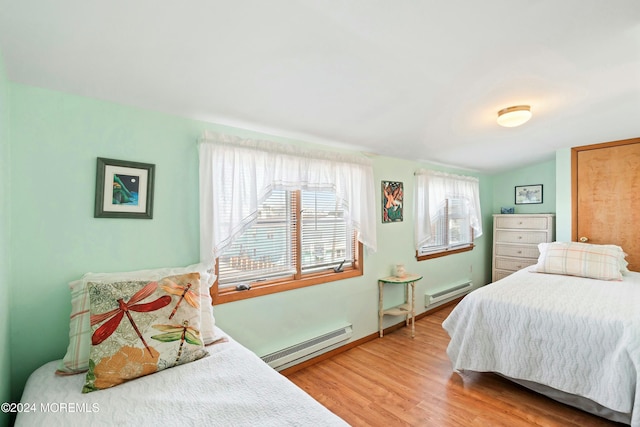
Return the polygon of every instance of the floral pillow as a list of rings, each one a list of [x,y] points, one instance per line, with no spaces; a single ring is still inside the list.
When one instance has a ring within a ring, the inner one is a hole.
[[[90,302],[91,346],[89,362],[83,393],[109,388],[136,378],[199,359],[207,355],[200,332],[201,314],[198,295],[200,291],[200,277],[198,273],[166,277],[158,281],[123,281],[106,284],[89,282],[88,289]]]
[[[88,367],[89,355],[91,344],[91,329],[89,317],[89,309],[90,305],[88,287],[89,282],[113,283],[119,281],[147,281],[158,280],[164,277],[199,272],[201,281],[200,292],[201,326],[200,331],[205,345],[209,345],[217,339],[215,331],[215,319],[212,312],[212,303],[209,289],[217,277],[208,272],[209,268],[203,264],[197,264],[183,268],[168,268],[112,273],[87,273],[79,280],[74,281],[69,284],[71,293],[71,312],[69,328],[69,344],[65,355],[58,365],[56,375],[70,375],[87,372]]]

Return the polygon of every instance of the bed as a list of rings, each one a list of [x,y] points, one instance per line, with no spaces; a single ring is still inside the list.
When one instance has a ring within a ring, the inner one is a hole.
[[[541,263],[540,259],[538,265],[529,267],[468,294],[454,309],[442,325],[451,337],[447,352],[455,371],[493,372],[560,401],[614,421],[640,426],[640,383],[637,378],[640,366],[640,273],[626,271],[619,279],[605,280],[556,273],[552,274],[537,272]]]
[[[88,273],[70,284],[72,307],[69,326],[69,344],[64,359],[47,363],[33,372],[27,381],[17,410],[16,427],[81,425],[104,426],[121,425],[144,426],[178,425],[251,426],[343,426],[347,424],[216,326],[209,291],[215,277],[208,266],[198,264],[183,268],[168,268],[120,273]]]
[[[33,372],[28,380],[21,401],[26,409],[35,411],[19,413],[16,422],[16,427],[85,425],[98,426],[129,425],[142,426],[179,425],[246,426],[346,426],[346,423],[233,339],[228,338],[207,347],[209,355],[196,361],[133,380],[109,389],[85,394],[81,393],[85,375],[58,376],[54,374],[58,362],[49,362]],[[225,335],[218,329],[218,336]]]

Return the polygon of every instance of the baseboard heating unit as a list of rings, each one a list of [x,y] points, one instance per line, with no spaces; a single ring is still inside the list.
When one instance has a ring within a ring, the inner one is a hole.
[[[340,342],[348,340],[352,336],[353,332],[352,324],[311,339],[272,353],[261,357],[261,359],[275,369],[283,369],[294,364],[294,362],[319,352]]]
[[[442,301],[468,293],[471,289],[472,285],[471,281],[465,281],[449,285],[446,289],[425,294],[425,307],[435,304]]]

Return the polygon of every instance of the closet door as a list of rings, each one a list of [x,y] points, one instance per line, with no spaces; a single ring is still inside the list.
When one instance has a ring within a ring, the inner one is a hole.
[[[615,244],[621,246],[628,254],[629,270],[640,271],[640,138],[573,148],[574,211],[573,236],[574,240],[597,244]]]

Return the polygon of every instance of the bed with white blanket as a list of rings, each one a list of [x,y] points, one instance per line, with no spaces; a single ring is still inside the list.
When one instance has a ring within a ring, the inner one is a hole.
[[[640,273],[627,272],[619,282],[556,274],[543,274],[535,272],[536,266],[532,266],[470,293],[457,306],[443,324],[451,339],[447,352],[454,369],[497,373],[556,399],[615,421],[640,426],[640,383],[637,378],[640,368]]]
[[[85,379],[84,375],[59,376],[54,374],[58,362],[50,362],[37,369],[29,378],[21,400],[23,412],[17,416],[16,427],[35,426],[112,426],[116,425],[149,426],[346,426],[347,424],[240,344],[230,338],[226,341],[207,346],[209,355],[201,359],[127,382],[116,387],[85,394],[81,393]],[[224,335],[219,329],[218,336]]]
[[[205,264],[184,267],[112,273],[88,273],[70,284],[72,306],[69,323],[69,345],[63,359],[45,364],[33,372],[27,382],[17,412],[16,426],[165,426],[345,426],[343,421],[216,326],[209,291],[215,277]]]

